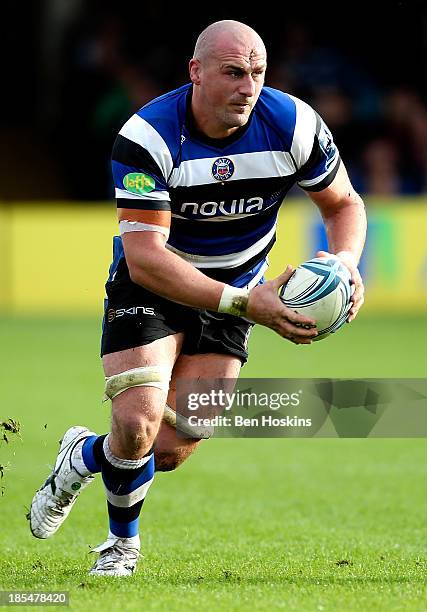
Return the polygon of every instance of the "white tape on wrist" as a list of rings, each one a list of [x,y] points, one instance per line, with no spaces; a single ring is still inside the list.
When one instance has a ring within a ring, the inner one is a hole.
[[[223,291],[218,308],[218,312],[226,313],[238,316],[245,316],[246,314],[249,293],[248,289],[237,288],[229,285],[225,285]]]

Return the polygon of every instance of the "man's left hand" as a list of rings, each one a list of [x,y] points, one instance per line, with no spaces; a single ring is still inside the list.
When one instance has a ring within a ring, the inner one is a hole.
[[[362,279],[357,267],[357,263],[353,254],[349,251],[341,251],[335,254],[349,270],[351,274],[351,281],[354,287],[354,290],[351,298],[352,306],[349,311],[347,321],[350,323],[356,316],[364,301],[364,287]],[[318,251],[315,257],[328,257],[334,254],[323,251]]]

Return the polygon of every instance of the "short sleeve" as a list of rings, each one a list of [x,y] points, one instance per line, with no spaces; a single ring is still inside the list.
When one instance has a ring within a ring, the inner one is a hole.
[[[306,191],[321,191],[330,185],[336,176],[340,163],[339,152],[334,142],[332,134],[323,119],[307,104],[294,97],[296,108],[296,118],[294,134],[291,150],[297,169],[297,184]]]
[[[168,149],[162,138],[150,124],[138,115],[134,115],[123,127],[116,138],[112,152],[112,172],[118,208],[146,210],[170,210],[170,199],[167,181],[168,175],[172,169],[172,160]]]

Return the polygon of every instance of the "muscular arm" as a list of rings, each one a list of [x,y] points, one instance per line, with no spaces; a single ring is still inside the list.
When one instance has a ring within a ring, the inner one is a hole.
[[[332,253],[346,251],[351,253],[358,264],[364,245],[367,225],[364,203],[360,196],[356,193],[351,184],[344,166],[342,162],[334,180],[329,187],[319,192],[307,192],[314,203],[318,206],[323,218],[327,235],[329,248]]]
[[[217,310],[223,289],[225,285],[206,276],[193,266],[165,248],[166,237],[157,232],[146,231],[125,233],[122,238],[127,262],[131,279],[136,283],[163,297],[185,305],[212,310]]]
[[[353,320],[363,302],[363,284],[357,267],[365,242],[367,223],[365,209],[363,201],[353,188],[348,177],[345,167],[342,162],[334,180],[330,186],[319,192],[307,192],[311,199],[318,207],[323,218],[328,239],[329,251],[339,256],[351,271],[355,289],[353,296],[353,305],[349,313],[349,321]]]
[[[126,259],[132,281],[166,298],[189,306],[211,310],[217,310],[225,284],[209,278],[190,264],[165,248],[166,238],[159,231],[127,232],[122,236]],[[315,329],[303,329],[301,325],[314,325],[314,320],[296,313],[284,305],[278,297],[278,288],[289,279],[293,271],[290,266],[275,279],[251,290],[248,301],[246,315],[255,322],[270,328],[280,335],[297,344],[309,344],[317,333]]]

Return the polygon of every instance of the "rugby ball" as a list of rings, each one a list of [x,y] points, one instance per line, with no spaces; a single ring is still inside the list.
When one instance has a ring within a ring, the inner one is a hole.
[[[314,340],[320,340],[337,331],[345,322],[351,306],[352,285],[350,272],[341,262],[338,257],[330,256],[328,257],[314,258],[301,264],[294,272],[287,283],[281,287],[279,295],[285,305],[295,311],[313,318],[316,322],[318,334]]]

